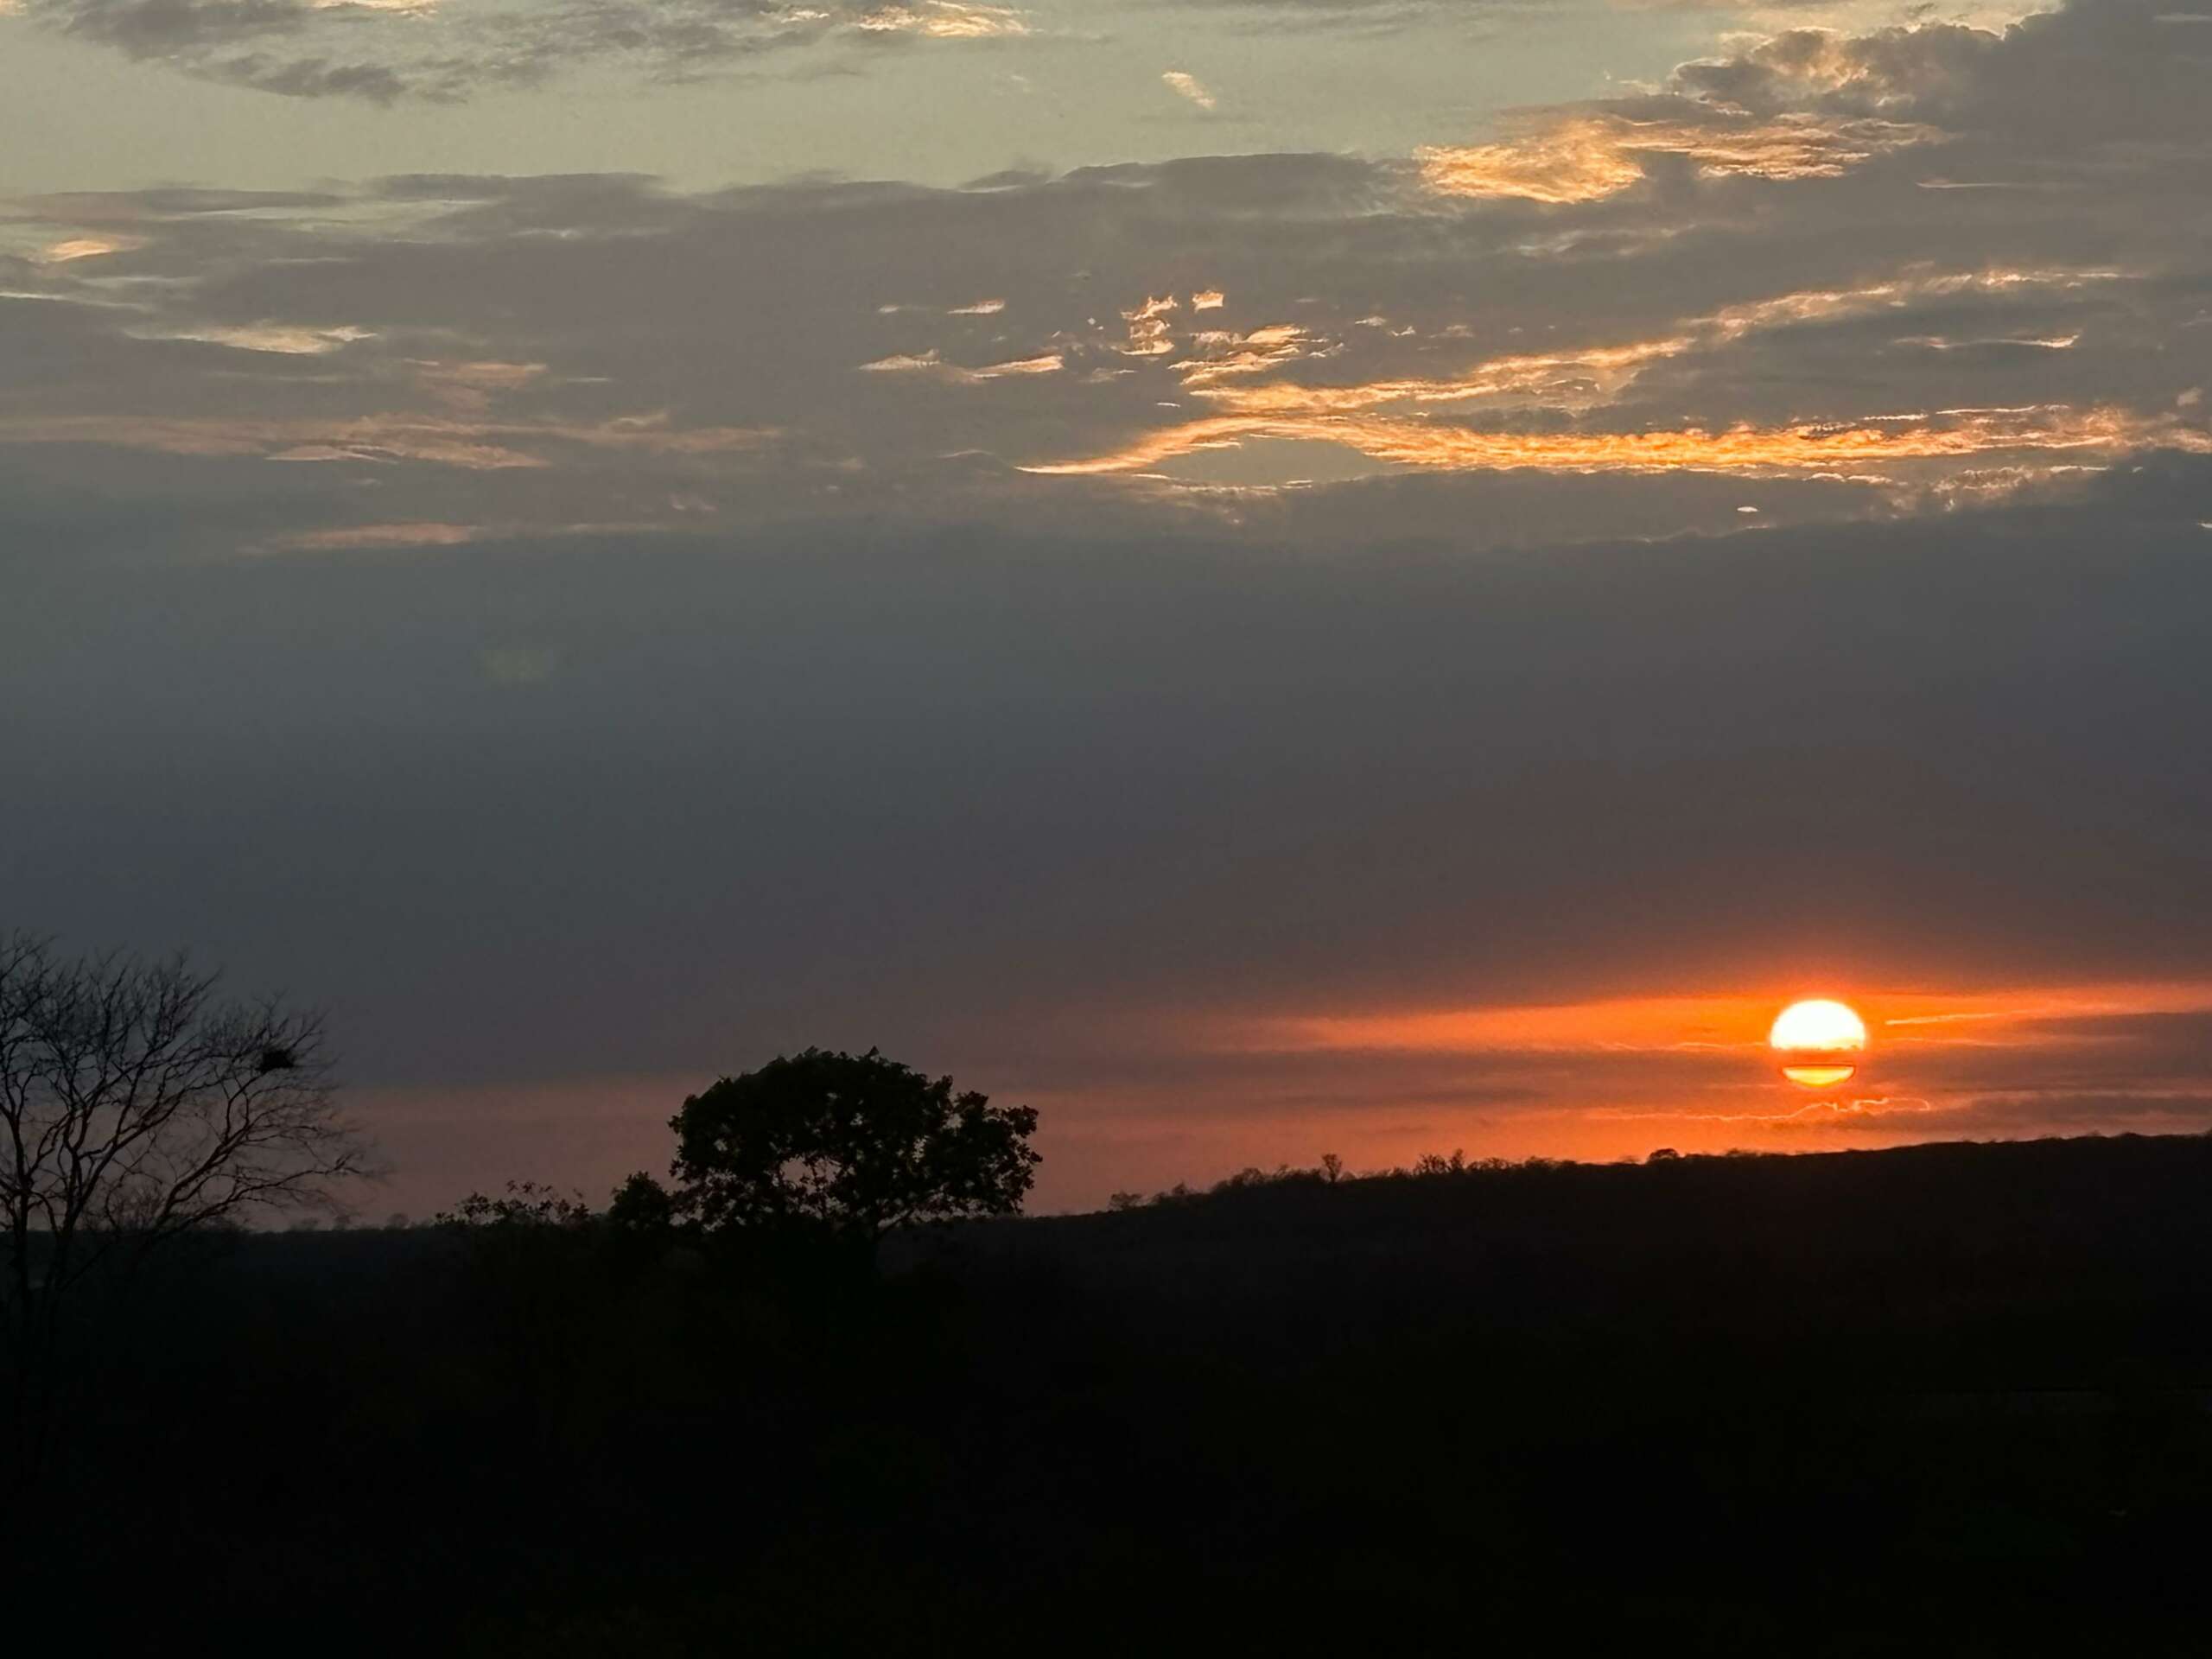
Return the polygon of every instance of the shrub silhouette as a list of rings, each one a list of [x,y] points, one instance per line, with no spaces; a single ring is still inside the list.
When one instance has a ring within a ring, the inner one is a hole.
[[[582,1229],[590,1223],[593,1214],[581,1192],[563,1192],[550,1185],[529,1180],[508,1180],[504,1197],[494,1198],[481,1192],[471,1192],[454,1211],[441,1212],[435,1219],[442,1226],[462,1230],[552,1228]]]
[[[955,1092],[950,1077],[931,1079],[872,1050],[859,1056],[811,1048],[735,1077],[726,1077],[687,1101],[676,1116],[677,1204],[706,1230],[764,1230],[823,1234],[873,1247],[884,1233],[903,1224],[1014,1213],[1030,1187],[1039,1155],[1027,1144],[1038,1122],[1033,1108],[992,1108],[981,1092]],[[630,1204],[641,1206],[647,1194],[632,1192]]]
[[[677,1202],[673,1196],[645,1172],[637,1172],[629,1176],[613,1195],[606,1217],[615,1229],[648,1235],[662,1235],[669,1232],[676,1221]]]

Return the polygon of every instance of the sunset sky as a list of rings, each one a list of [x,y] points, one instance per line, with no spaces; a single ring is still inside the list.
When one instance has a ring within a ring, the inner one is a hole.
[[[1635,0],[0,0],[0,924],[195,957],[329,1007],[353,1100],[396,1167],[369,1209],[429,1211],[512,1175],[605,1189],[668,1158],[667,1116],[702,1083],[809,1044],[886,1052],[1043,1113],[1039,1209],[1284,1162],[1885,1145],[1910,1139],[2212,1128],[2212,0],[2006,5]],[[1777,1076],[1766,1027],[1796,996],[1847,1000],[1871,1033],[1851,1085],[1813,1094]]]

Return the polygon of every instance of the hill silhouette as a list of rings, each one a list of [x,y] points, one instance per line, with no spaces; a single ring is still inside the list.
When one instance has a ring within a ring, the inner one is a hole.
[[[14,1560],[102,1639],[130,1622],[308,1630],[315,1649],[566,1653],[940,1652],[1104,1644],[1233,1650],[1340,1637],[1386,1650],[1425,1650],[1430,1630],[1517,1651],[1589,1652],[1621,1642],[1716,1653],[2196,1651],[2195,1539],[2212,1494],[2212,1137],[2117,1137],[1841,1154],[1664,1159],[1634,1166],[1454,1166],[1357,1179],[1288,1170],[1093,1215],[969,1223],[888,1240],[878,1270],[715,1248],[551,1205],[516,1224],[230,1235],[140,1297],[82,1368],[53,1503],[10,1516]]]

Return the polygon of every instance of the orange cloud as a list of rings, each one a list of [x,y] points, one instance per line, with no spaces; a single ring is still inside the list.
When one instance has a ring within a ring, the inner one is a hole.
[[[1197,391],[1227,378],[1259,373],[1309,358],[1330,355],[1337,348],[1319,344],[1306,329],[1293,324],[1267,325],[1241,334],[1227,330],[1201,330],[1192,338],[1192,356],[1174,365],[1186,389]]]
[[[1185,384],[1195,394],[1250,415],[1336,414],[1384,408],[1394,404],[1433,405],[1503,397],[1540,397],[1556,408],[1588,408],[1610,398],[1631,382],[1643,365],[1689,351],[1697,340],[1685,334],[1650,341],[1547,353],[1516,354],[1484,361],[1461,375],[1429,378],[1408,378],[1327,387],[1276,382],[1254,386],[1220,387],[1213,383],[1228,375],[1263,369],[1305,353],[1279,349],[1285,342],[1269,341],[1273,353],[1249,352],[1217,361],[1194,361],[1185,372]],[[1257,331],[1235,342],[1248,346],[1259,340]]]
[[[1502,401],[1583,412],[1616,399],[1650,365],[1701,350],[1721,348],[1768,329],[1891,310],[1923,300],[2039,289],[2065,292],[2122,278],[2126,273],[2112,269],[2060,267],[1916,274],[1850,289],[1802,290],[1735,305],[1675,323],[1672,333],[1649,340],[1503,356],[1482,361],[1453,376],[1394,378],[1335,386],[1277,382],[1231,385],[1228,380],[1335,352],[1293,325],[1279,325],[1243,334],[1202,331],[1192,341],[1194,355],[1176,365],[1186,390],[1233,413],[1256,416],[1340,414],[1402,405],[1414,409]]]
[[[1179,302],[1172,295],[1156,298],[1148,296],[1141,306],[1121,313],[1128,326],[1128,345],[1119,348],[1125,355],[1148,357],[1172,354],[1174,349],[1172,327],[1166,316],[1178,308]]]
[[[1601,200],[1640,183],[1646,175],[1644,158],[1656,155],[1678,155],[1694,162],[1703,177],[1747,176],[1782,180],[1836,177],[1882,154],[1941,141],[1945,135],[1928,126],[1865,118],[1847,119],[1796,113],[1758,121],[1713,114],[1693,120],[1637,120],[1613,114],[1580,114],[1544,119],[1503,142],[1482,146],[1427,146],[1414,155],[1427,186],[1440,194],[1473,198],[1516,198],[1559,206]]]
[[[1238,415],[1203,418],[1147,435],[1122,450],[1090,459],[1030,465],[1021,470],[1044,475],[1095,475],[1141,471],[1198,450],[1268,439],[1332,442],[1389,465],[1446,471],[1529,470],[1568,472],[1697,470],[1763,474],[1808,473],[1897,461],[1949,459],[2007,451],[2078,454],[2110,457],[2151,447],[2212,454],[2212,435],[2164,416],[2145,416],[2111,406],[2081,410],[2058,405],[2018,410],[1963,410],[1866,416],[1847,423],[1612,432],[1534,432],[1485,430],[1404,417],[1361,414],[1273,416]]]
[[[67,238],[49,244],[32,256],[36,264],[53,265],[133,251],[145,245],[145,238],[119,234]]]

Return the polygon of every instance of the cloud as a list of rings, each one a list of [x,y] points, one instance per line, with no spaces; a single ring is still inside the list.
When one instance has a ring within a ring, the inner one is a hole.
[[[52,243],[39,250],[33,257],[35,262],[43,264],[62,264],[86,258],[93,258],[128,251],[143,245],[141,238],[108,237],[93,235],[69,238]]]
[[[635,418],[585,426],[552,423],[478,422],[431,416],[352,416],[336,419],[169,418],[122,416],[0,420],[0,443],[27,445],[100,444],[180,455],[248,456],[287,462],[421,463],[477,471],[550,467],[555,452],[569,447],[685,458],[753,453],[774,445],[776,432],[748,429],[689,429],[677,432]]]
[[[1202,82],[1190,73],[1176,70],[1163,71],[1160,79],[1169,89],[1205,111],[1213,111],[1217,107],[1217,98]]]
[[[141,334],[134,337],[186,340],[222,346],[239,350],[298,356],[320,356],[337,352],[355,342],[374,337],[372,332],[347,326],[319,329],[261,324],[237,326],[211,325],[166,334]]]
[[[2212,434],[2164,419],[2143,420],[2115,409],[1964,410],[1872,416],[1855,425],[1810,424],[1770,429],[1743,425],[1722,430],[1545,433],[1487,431],[1446,424],[1370,416],[1274,417],[1219,416],[1160,431],[1130,449],[1087,460],[1031,465],[1027,470],[1043,475],[1074,476],[1137,471],[1203,449],[1254,441],[1332,442],[1393,465],[1452,470],[1652,471],[1682,468],[1752,474],[1837,472],[1896,462],[1973,457],[2088,454],[2104,461],[2153,447],[2212,454]]]
[[[1486,144],[1432,147],[1420,154],[1432,186],[1450,194],[1520,198],[1555,205],[1595,201],[1647,182],[1656,160],[1677,156],[1702,178],[1811,179],[1840,177],[1881,157],[1983,137],[2024,140],[2046,156],[2140,137],[2167,143],[2187,133],[2202,143],[2203,122],[2189,107],[2209,61],[2201,50],[2175,49],[2164,14],[2143,0],[2114,0],[2108,5],[2075,4],[1993,29],[1938,22],[1853,35],[1822,29],[1791,29],[1722,58],[1685,64],[1654,93],[1521,114],[1504,139]]]
[[[566,0],[486,12],[431,0],[21,0],[16,11],[36,25],[200,77],[295,98],[345,97],[387,105],[407,98],[454,102],[488,89],[537,86],[589,62],[611,60],[657,80],[683,80],[724,71],[747,59],[830,42],[976,41],[1020,37],[1030,30],[1025,13],[1014,8],[956,0],[791,5],[781,0]]]
[[[1287,515],[1255,495],[1408,471],[1515,480],[1512,512],[1484,515],[1484,535],[1518,543],[1724,526],[1745,503],[1700,476],[1759,475],[1763,523],[1930,511],[2078,486],[2096,470],[2202,448],[2207,426],[2188,393],[2212,376],[2203,251],[2186,232],[2196,179],[2135,146],[2107,158],[2098,192],[1928,192],[1896,156],[1844,176],[1669,182],[1567,204],[1439,194],[1419,163],[1313,155],[1211,158],[997,180],[966,190],[826,181],[682,194],[634,176],[408,177],[310,194],[173,190],[55,197],[19,204],[12,235],[27,251],[97,240],[103,255],[12,265],[0,308],[0,365],[39,364],[38,396],[0,379],[0,442],[324,461],[331,510],[375,522],[595,524],[594,491],[699,526],[715,516],[668,508],[742,477],[748,512],[776,518],[871,504],[930,519],[1080,520],[1100,511],[1192,515],[1303,537],[1333,533],[1338,510],[1311,499]],[[461,502],[400,468],[474,472],[498,498]],[[1444,494],[1400,489],[1396,510],[1427,534],[1452,517]],[[350,468],[365,465],[416,499],[369,507]],[[506,496],[499,474],[561,476],[540,505]],[[2006,166],[2040,175],[2046,160],[2008,138]],[[771,239],[779,251],[773,280],[747,253]],[[1983,141],[1947,130],[1945,161]]]
[[[413,522],[365,524],[283,533],[249,550],[261,554],[350,552],[365,550],[408,550],[461,547],[483,543],[560,537],[602,538],[644,537],[667,531],[668,524],[652,523],[606,523],[548,525],[542,524],[462,524]],[[493,677],[515,679],[512,674]]]
[[[868,372],[921,374],[962,385],[977,385],[1007,378],[1054,373],[1065,365],[1058,354],[1048,353],[1032,358],[967,368],[944,362],[933,351],[918,355],[894,355],[860,365],[861,370]]]
[[[426,523],[363,525],[293,533],[280,538],[271,545],[279,551],[308,551],[387,548],[448,547],[465,545],[487,537],[486,526]]]
[[[1024,14],[1016,8],[964,3],[961,0],[925,0],[920,6],[884,5],[858,14],[849,26],[865,35],[912,35],[931,39],[974,40],[1022,35],[1030,31]]]
[[[1504,143],[1471,147],[1430,146],[1418,155],[1430,187],[1444,194],[1475,197],[1517,197],[1554,205],[1600,200],[1644,181],[1649,156],[1684,157],[1704,177],[1745,176],[1777,180],[1835,178],[1879,155],[1940,141],[1942,135],[1932,127],[1864,118],[1841,120],[1796,114],[1763,121],[1714,113],[1695,121],[1581,114],[1548,120]]]

